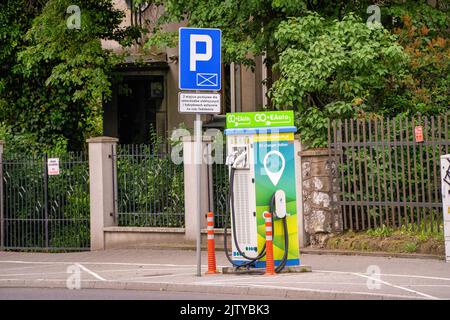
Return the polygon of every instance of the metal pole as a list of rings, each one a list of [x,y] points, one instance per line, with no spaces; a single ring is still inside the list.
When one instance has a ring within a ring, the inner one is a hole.
[[[235,64],[233,61],[230,65],[230,86],[231,106],[231,112],[234,113],[236,112],[236,83],[235,78],[236,74],[235,69]]]
[[[197,201],[196,201],[198,213],[197,214],[197,241],[196,245],[197,255],[197,276],[201,277],[201,221],[202,217],[201,196],[201,174],[202,152],[202,123],[200,114],[196,112],[195,129],[195,152],[196,174],[197,196]]]
[[[116,171],[117,169],[117,163],[115,158],[117,157],[117,150],[114,145],[111,145],[111,151],[112,171],[112,176],[113,184],[112,182],[113,203],[113,212],[111,213],[113,218],[113,222],[116,223],[118,219],[118,215],[117,211],[118,211],[117,207],[118,197],[117,173]]]
[[[44,216],[45,222],[45,243],[47,249],[49,247],[49,243],[48,216],[48,168],[48,163],[47,165],[48,160],[48,156],[49,155],[45,154],[44,159],[44,204],[45,204],[44,208],[44,212],[45,218]]]
[[[4,218],[4,200],[3,187],[4,183],[3,174],[3,147],[0,143],[0,250],[4,250],[5,245],[4,240],[5,235]]]
[[[242,79],[241,68],[241,64],[237,64],[236,68],[235,83],[235,112],[242,112]]]
[[[267,92],[268,91],[267,87],[267,82],[268,74],[267,65],[264,63],[267,57],[266,53],[264,52],[262,56],[262,80],[264,81],[262,85],[262,97],[263,107],[265,107],[268,105]]]
[[[213,163],[211,153],[212,155],[212,142],[213,141],[209,142],[207,146],[208,150],[207,153],[209,157],[209,159],[208,157],[209,162],[207,165],[207,173],[208,193],[208,209],[209,213],[214,211],[213,186]]]

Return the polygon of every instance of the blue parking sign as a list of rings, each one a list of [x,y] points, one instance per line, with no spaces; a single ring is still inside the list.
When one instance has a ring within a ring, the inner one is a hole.
[[[179,28],[179,86],[180,90],[221,90],[221,29],[188,28]]]

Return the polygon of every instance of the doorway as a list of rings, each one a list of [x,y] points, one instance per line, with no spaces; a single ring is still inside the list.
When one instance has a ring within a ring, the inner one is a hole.
[[[165,107],[163,107],[164,93],[164,76],[124,76],[121,82],[117,84],[113,87],[113,99],[105,105],[104,114],[104,135],[118,137],[121,144],[146,144],[150,143],[150,131],[152,127],[157,133],[164,132],[166,117]]]

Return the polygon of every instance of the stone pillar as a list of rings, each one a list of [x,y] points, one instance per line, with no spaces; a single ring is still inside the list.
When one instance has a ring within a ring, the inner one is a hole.
[[[5,142],[2,140],[0,140],[0,251],[3,251],[5,246],[4,241],[4,235],[5,230],[4,221],[4,206],[3,177],[3,158],[4,146]]]
[[[302,182],[301,159],[300,155],[301,149],[301,144],[298,136],[296,136],[294,142],[295,165],[296,185],[297,214],[298,230],[299,247],[301,248],[306,247],[307,243],[306,233],[304,226],[304,214],[302,196],[303,191]]]
[[[116,151],[116,146],[119,139],[108,137],[96,137],[87,140],[89,147],[89,162],[90,184],[90,238],[91,250],[105,250],[104,233],[104,228],[116,225],[114,214],[114,185],[113,180],[116,175],[115,171],[113,172],[113,160],[112,156]]]
[[[342,232],[341,213],[340,206],[336,203],[338,199],[339,185],[336,175],[337,169],[337,157],[330,157],[329,149],[311,149],[300,152],[302,167],[302,191],[304,219],[304,225],[310,245],[315,245],[322,246],[330,235]]]
[[[184,181],[185,201],[185,240],[188,242],[192,242],[196,240],[198,231],[197,228],[197,218],[198,212],[197,195],[195,153],[195,143],[194,138],[190,136],[187,136],[182,138],[183,144]],[[201,228],[206,228],[206,217],[208,210],[208,199],[207,166],[204,160],[201,166],[201,208],[202,221]],[[208,143],[212,141],[211,137],[204,136],[202,149],[204,153],[207,149],[206,147]]]

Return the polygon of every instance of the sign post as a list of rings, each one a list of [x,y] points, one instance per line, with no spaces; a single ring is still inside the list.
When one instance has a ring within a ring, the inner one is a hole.
[[[202,125],[201,114],[216,114],[220,113],[220,94],[216,93],[199,93],[199,91],[217,91],[221,89],[221,30],[217,29],[183,28],[179,28],[179,90],[191,90],[196,92],[179,92],[179,113],[190,113],[196,115],[194,124],[195,138],[195,154],[197,197],[197,237],[196,246],[197,268],[197,276],[201,276],[201,223],[203,215],[201,211],[201,182],[202,148]]]
[[[201,220],[202,216],[201,207],[201,174],[202,152],[202,124],[201,117],[200,113],[196,113],[195,126],[195,137],[196,169],[197,201],[196,200],[198,213],[197,216],[197,237],[196,246],[197,268],[197,276],[201,276]]]

